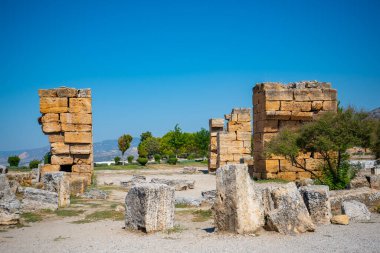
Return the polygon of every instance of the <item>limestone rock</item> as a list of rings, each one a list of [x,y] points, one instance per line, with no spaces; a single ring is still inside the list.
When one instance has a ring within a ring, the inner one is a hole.
[[[358,176],[354,178],[353,178],[350,183],[349,186],[350,189],[352,189],[364,187],[370,187],[370,185],[368,181],[365,176]]]
[[[199,207],[201,204],[202,203],[202,199],[198,198],[186,197],[175,197],[175,205],[182,205],[186,206]]]
[[[235,165],[226,165],[218,169],[216,173],[216,192],[217,194],[214,206],[213,208],[215,212],[215,226],[221,231],[226,231],[235,232],[240,234],[253,233],[264,225],[264,214],[259,197],[255,194],[253,182],[248,173],[248,169],[247,165],[237,164]]]
[[[157,178],[153,178],[151,181],[151,183],[165,184],[172,187],[177,191],[180,191],[190,189],[194,189],[195,180],[186,180],[176,179],[172,180],[166,179]]]
[[[373,189],[380,190],[380,175],[373,175],[369,176],[370,187]]]
[[[0,174],[7,174],[8,173],[8,169],[4,166],[0,165]]]
[[[137,184],[143,183],[146,182],[146,177],[141,175],[134,175],[131,180],[123,181],[120,182],[120,186],[123,187],[130,189]]]
[[[45,173],[42,178],[43,186],[44,184],[44,189],[50,191],[59,193],[58,194],[58,206],[61,207],[66,207],[70,206],[70,176],[65,172],[54,172],[52,173]]]
[[[81,143],[85,144],[92,143],[92,133],[90,132],[66,132],[65,135],[64,139],[66,143]]]
[[[343,225],[348,225],[349,223],[350,217],[346,215],[336,215],[331,218],[331,222],[332,224]]]
[[[56,94],[57,92],[58,97],[76,97],[78,92],[77,91],[75,88],[61,87],[56,89]]]
[[[76,176],[72,176],[70,179],[70,194],[76,196],[77,196],[84,193],[88,184],[87,182],[87,178],[86,177]]]
[[[330,224],[330,220],[332,216],[331,211],[331,207],[329,197],[329,187],[322,185],[315,185],[311,186],[304,186],[299,188],[302,197],[312,219],[315,224]]]
[[[203,200],[212,204],[215,202],[216,197],[217,193],[216,190],[211,190],[209,191],[205,191],[201,192],[201,194],[203,198]]]
[[[362,203],[354,200],[350,201],[344,201],[342,204],[342,212],[350,217],[350,220],[355,221],[369,221],[371,217],[371,215],[368,209],[365,204]]]
[[[11,190],[8,179],[5,174],[1,175],[0,176],[0,225],[10,225],[17,224],[19,221],[19,215],[20,203],[17,199],[15,195]]]
[[[159,231],[173,228],[174,224],[174,214],[175,206],[174,208],[175,199],[174,197],[175,193],[174,189],[168,185],[162,184],[143,183],[134,186],[128,193],[125,200],[126,206],[126,212],[125,221],[126,229],[140,230],[147,232]]]
[[[0,226],[3,225],[15,225],[19,223],[20,219],[20,215],[15,213],[11,213],[7,212],[0,208]]]
[[[23,199],[21,203],[21,207],[24,212],[33,211],[44,209],[47,209],[54,210],[58,209],[58,193],[45,190],[38,189],[27,187],[23,189]]]
[[[315,230],[315,225],[314,225],[303,200],[299,192],[294,183],[289,183],[281,187],[272,190],[271,195],[274,205],[275,209],[268,212],[267,217],[267,224],[269,228],[283,234],[294,234],[303,233],[307,231],[312,232]]]
[[[90,189],[90,190],[85,192],[85,193],[81,195],[82,198],[89,199],[107,199],[108,195],[106,192],[98,189]]]
[[[198,169],[195,167],[184,167],[183,169],[183,173],[186,174],[193,174],[197,173]]]

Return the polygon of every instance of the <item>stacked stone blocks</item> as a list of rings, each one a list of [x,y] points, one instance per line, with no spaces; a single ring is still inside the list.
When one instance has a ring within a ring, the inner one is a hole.
[[[42,131],[48,136],[51,147],[51,163],[44,165],[41,169],[41,174],[48,172],[62,171],[69,172],[72,178],[84,177],[88,185],[91,183],[91,178],[93,170],[93,154],[92,131],[92,112],[91,89],[78,89],[62,87],[54,89],[39,90],[40,104],[40,111],[43,115],[39,118],[39,122],[42,126]]]
[[[286,127],[291,129],[301,125],[305,122],[311,121],[323,113],[328,112],[336,112],[337,108],[337,91],[331,88],[331,84],[313,81],[309,82],[304,82],[292,83],[285,85],[278,83],[261,83],[256,85],[253,90],[254,124],[254,161],[255,161],[253,177],[265,179],[276,178],[291,180],[307,178],[312,177],[311,173],[296,167],[283,157],[277,156],[273,156],[268,159],[264,153],[265,144],[271,140],[282,129]],[[318,174],[318,168],[321,160],[313,154],[308,153],[300,155],[300,162],[309,169]]]

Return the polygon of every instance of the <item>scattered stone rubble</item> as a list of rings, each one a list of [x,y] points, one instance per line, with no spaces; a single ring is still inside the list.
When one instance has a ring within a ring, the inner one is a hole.
[[[299,190],[312,219],[315,224],[329,224],[332,217],[331,210],[331,206],[329,196],[329,187],[322,185],[314,185],[312,186],[303,186],[299,188]]]
[[[125,181],[121,181],[120,184],[121,187],[126,187],[124,188],[130,189],[137,184],[143,183],[146,182],[146,177],[141,175],[133,175],[132,179]]]
[[[175,193],[175,189],[165,184],[151,183],[141,183],[143,184],[138,184],[132,187],[125,198],[126,208],[125,225],[126,229],[138,230],[149,233],[149,232],[160,231],[170,229],[174,226]]]
[[[23,188],[22,192],[23,194],[23,198],[21,202],[21,207],[24,212],[31,212],[39,210],[46,209],[53,210],[53,211],[58,209],[58,194],[59,193],[50,191],[39,189],[29,187]]]
[[[13,225],[18,223],[20,218],[20,203],[17,199],[15,195],[11,190],[8,179],[5,174],[1,175],[0,176],[0,225]]]
[[[345,215],[337,215],[332,217],[331,222],[332,224],[343,225],[348,225],[350,220],[349,216]]]
[[[375,208],[380,205],[380,190],[371,189],[367,187],[355,189],[349,190],[338,190],[330,191],[330,200],[332,212],[334,214],[341,214],[342,212],[341,206],[344,201],[348,201],[355,200],[364,204],[371,210]]]
[[[92,133],[92,118],[91,89],[78,89],[61,87],[55,89],[39,90],[40,102],[40,111],[43,115],[39,118],[39,122],[42,126],[42,131],[48,136],[51,147],[51,163],[41,167],[41,176],[46,172],[55,172],[62,171],[69,172],[71,178],[84,177],[88,185],[91,183],[91,178],[93,171],[93,156]]]
[[[326,112],[336,112],[337,108],[337,91],[331,88],[331,84],[322,82],[313,81],[305,82],[292,83],[285,85],[278,83],[261,83],[256,85],[253,90],[254,124],[254,148],[253,152],[254,156],[254,168],[252,176],[256,178],[263,179],[279,178],[294,181],[297,179],[310,178],[314,176],[311,173],[296,167],[283,157],[279,156],[274,156],[267,158],[264,153],[265,143],[269,142],[280,130],[286,127],[290,128],[299,126],[304,122],[310,121],[314,119],[319,115]],[[299,162],[318,175],[320,173],[317,169],[321,159],[315,154],[308,153],[301,155]]]
[[[159,178],[153,178],[152,180],[151,178],[151,183],[165,184],[174,188],[176,192],[177,191],[181,191],[190,189],[194,189],[195,181],[193,180],[175,179],[172,180]]]
[[[360,202],[353,200],[349,201],[344,201],[342,204],[342,212],[351,218],[350,219],[350,220],[355,222],[360,221],[369,221],[371,217],[371,215],[366,205]]]
[[[61,207],[66,207],[70,206],[70,176],[65,172],[54,172],[50,173],[46,172],[42,177],[43,186],[45,190],[55,192],[58,194],[58,206]]]
[[[79,196],[83,198],[86,199],[106,199],[108,198],[108,194],[104,191],[97,189],[91,189],[87,191],[83,194]]]
[[[183,174],[194,174],[198,172],[198,168],[196,167],[184,167],[183,170]]]

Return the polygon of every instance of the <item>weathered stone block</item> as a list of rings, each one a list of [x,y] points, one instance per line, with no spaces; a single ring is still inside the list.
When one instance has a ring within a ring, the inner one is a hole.
[[[218,132],[217,138],[219,142],[225,142],[232,141],[236,140],[236,133],[222,132]]]
[[[78,91],[78,95],[76,95],[80,98],[90,98],[91,96],[91,89],[79,89]]]
[[[336,100],[332,101],[324,101],[323,104],[323,110],[325,111],[329,111],[336,112],[338,107],[337,102]]]
[[[156,184],[144,183],[132,187],[125,198],[126,208],[125,225],[126,229],[140,230],[147,232],[159,231],[169,229],[174,226],[174,208],[175,199],[174,194],[174,189],[164,184]]]
[[[269,173],[278,173],[279,171],[279,160],[265,160],[265,171]]]
[[[289,101],[293,100],[293,90],[289,89],[280,90],[282,89],[278,90],[266,90],[265,93],[265,97],[266,101],[276,100],[278,101],[289,100]]]
[[[58,193],[45,190],[38,189],[27,187],[23,189],[23,198],[21,203],[21,207],[24,212],[31,211],[33,211],[45,209],[54,210],[58,209]]]
[[[309,101],[320,100],[324,100],[324,95],[321,89],[311,88],[309,89],[295,89],[294,92],[294,100],[297,101]]]
[[[78,93],[76,89],[72,88],[62,87],[56,89],[58,97],[76,97]]]
[[[253,183],[248,173],[248,167],[245,165],[227,165],[218,169],[216,173],[216,187],[217,195],[214,206],[215,214],[215,224],[220,231],[229,231],[239,233],[239,234],[252,233],[264,225],[264,215],[260,198],[254,191]]]
[[[334,101],[332,100],[337,100],[337,90],[333,89],[323,89],[324,100],[329,100]]]
[[[249,113],[241,113],[237,114],[237,121],[242,122],[250,122],[251,120],[251,114]]]
[[[91,98],[70,98],[69,101],[69,112],[74,113],[91,113],[92,111],[91,102]]]
[[[18,223],[20,218],[19,214],[20,204],[19,200],[16,197],[14,193],[11,189],[7,176],[1,173],[0,178],[0,225],[13,225]]]
[[[87,165],[84,164],[80,165],[73,165],[72,168],[72,172],[85,173],[91,173],[92,169],[92,166],[91,165]]]
[[[73,157],[69,156],[61,155],[52,155],[51,158],[51,164],[54,165],[69,165],[73,164]]]
[[[74,157],[74,163],[77,164],[86,164],[91,165],[93,160],[92,155],[92,154],[88,155],[73,155]]]
[[[51,144],[51,151],[53,155],[62,154],[68,154],[70,153],[70,149],[69,145],[66,144],[62,142],[56,142]]]
[[[60,132],[61,130],[61,125],[57,122],[51,122],[47,123],[43,123],[42,128],[43,132],[46,133],[53,133]]]
[[[84,113],[62,113],[60,116],[61,123],[66,124],[78,124],[91,125],[92,123],[92,114]]]
[[[293,111],[291,115],[291,120],[297,120],[308,121],[313,119],[314,113],[312,112],[307,112]]]
[[[276,111],[280,110],[280,101],[265,101],[265,111]]]
[[[266,119],[289,120],[290,120],[292,113],[291,111],[266,111],[266,115],[265,113]]]
[[[223,128],[224,126],[224,119],[217,118],[219,119],[211,119],[209,120],[209,124],[210,128]]]
[[[40,112],[43,113],[63,113],[68,111],[68,100],[67,98],[63,98],[45,97],[41,97],[40,100]]]
[[[64,139],[65,143],[92,143],[92,133],[90,132],[65,132]]]
[[[88,132],[92,131],[92,125],[78,124],[61,124],[62,130],[62,131],[67,132]]]
[[[51,173],[46,173],[42,176],[42,180],[44,187],[44,189],[49,191],[56,192],[58,195],[58,207],[68,207],[70,204],[70,176],[65,172],[55,172]]]
[[[311,102],[306,102],[288,101],[281,101],[281,110],[284,111],[296,111],[307,112],[311,111]]]
[[[62,134],[58,133],[54,134],[49,134],[48,137],[50,143],[59,142],[64,142],[64,136]]]
[[[87,179],[88,178],[75,175],[70,177],[70,194],[74,196],[76,196],[84,193],[86,189],[88,184],[87,181]]]
[[[39,89],[38,92],[39,97],[57,97],[57,93],[55,89]]]
[[[323,101],[312,101],[312,103],[311,110],[314,111],[319,111],[323,109]]]
[[[237,131],[248,132],[252,131],[250,122],[239,122],[231,121],[227,123],[227,128],[228,132],[235,132]]]
[[[86,183],[87,181],[87,186],[90,185],[91,185],[92,181],[92,173],[78,172],[71,172],[71,176],[74,177],[78,177],[85,178]]]
[[[43,123],[58,122],[59,122],[59,114],[55,113],[46,113],[48,114],[44,114],[41,118],[41,122]]]
[[[331,222],[332,224],[343,225],[348,225],[349,223],[349,216],[345,215],[337,215],[332,217]]]
[[[297,174],[294,172],[280,172],[277,174],[277,178],[289,181],[295,181],[297,178]]]
[[[84,155],[92,153],[92,145],[70,145],[70,153],[76,155]]]
[[[48,172],[56,172],[60,171],[60,165],[58,165],[46,164],[42,166],[41,169],[41,175]]]
[[[309,186],[303,186],[299,188],[299,190],[311,217],[313,222],[316,224],[330,224],[330,219],[332,218],[330,201],[329,198],[329,187],[321,185],[313,185]]]
[[[347,215],[349,216],[351,221],[368,221],[371,219],[371,215],[368,209],[365,204],[362,203],[354,200],[350,200],[352,201],[344,201],[342,204],[342,212]]]

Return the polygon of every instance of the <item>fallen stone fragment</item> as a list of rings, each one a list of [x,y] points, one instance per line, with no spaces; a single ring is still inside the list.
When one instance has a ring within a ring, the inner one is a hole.
[[[190,189],[194,189],[195,182],[194,180],[190,180],[174,179],[173,180],[157,178],[153,178],[151,181],[151,183],[165,184],[172,187],[177,191],[181,191]]]
[[[343,225],[347,225],[349,224],[349,220],[350,220],[349,216],[345,215],[336,215],[331,218],[331,222],[332,224]]]
[[[350,200],[352,201],[344,201],[342,204],[342,212],[350,217],[350,220],[355,222],[356,221],[369,221],[371,217],[371,215],[368,209],[365,204],[362,203],[354,200]]]
[[[296,187],[295,183],[289,183],[277,188],[272,190],[271,195],[274,205],[275,209],[268,212],[267,217],[267,225],[269,229],[276,231],[283,234],[295,234],[307,232],[313,232],[315,229],[315,225],[314,225],[303,200],[297,188]]]
[[[193,198],[189,197],[176,197],[175,200],[175,205],[180,205],[192,207],[199,207],[201,205],[202,201],[202,199]]]
[[[10,225],[17,224],[19,221],[20,217],[19,215],[20,203],[17,199],[13,191],[11,190],[8,179],[5,174],[1,174],[3,175],[0,175],[0,225]]]
[[[126,187],[124,188],[130,189],[137,184],[143,183],[146,182],[146,177],[141,175],[133,175],[133,177],[129,180],[125,181],[121,181],[120,184],[121,187]]]
[[[322,185],[315,185],[311,186],[304,186],[299,188],[302,197],[312,219],[315,224],[330,224],[330,220],[332,216],[331,211],[331,207],[329,197],[329,187]]]
[[[0,174],[7,174],[8,172],[8,170],[5,166],[1,165],[0,166]]]
[[[183,169],[183,173],[186,174],[193,174],[197,173],[198,169],[199,168],[193,167],[184,167]]]
[[[215,201],[217,193],[216,190],[211,190],[209,191],[205,191],[201,192],[201,194],[203,198],[204,201],[208,202],[213,204]]]
[[[37,189],[28,187],[24,187],[22,193],[23,191],[23,198],[21,203],[21,207],[24,212],[34,211],[39,210],[45,209],[54,210],[58,209],[58,193],[45,190]]]
[[[370,187],[370,185],[366,177],[364,176],[357,176],[351,180],[349,186],[350,189],[353,189],[365,187]]]
[[[84,194],[80,195],[82,198],[89,199],[107,199],[108,195],[106,192],[98,189],[91,189],[87,191]]]
[[[149,232],[160,231],[173,228],[174,224],[174,220],[175,200],[174,195],[175,193],[174,188],[164,184],[141,183],[132,187],[128,193],[125,200],[126,206],[126,212],[125,221],[126,229],[138,230],[149,233]]]
[[[256,232],[261,227],[264,225],[264,214],[260,198],[254,191],[254,186],[248,172],[248,166],[241,164],[237,164],[235,165],[226,165],[219,168],[216,172],[216,199],[213,209],[215,213],[214,219],[216,227],[221,231],[228,231],[243,234],[248,234]]]
[[[46,190],[59,193],[58,194],[58,206],[61,207],[66,207],[70,206],[70,177],[68,173],[64,172],[49,172],[51,173],[46,173],[42,176],[42,180],[45,191]]]
[[[369,178],[370,186],[373,189],[380,190],[380,175],[372,175],[367,178]]]

